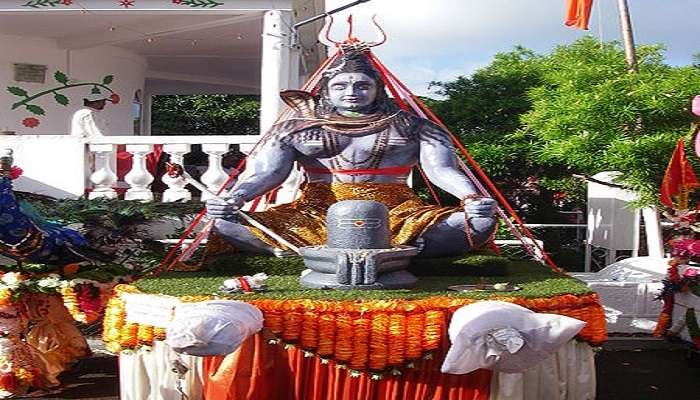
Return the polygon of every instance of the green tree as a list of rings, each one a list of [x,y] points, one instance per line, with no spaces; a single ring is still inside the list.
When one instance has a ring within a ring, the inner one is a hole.
[[[543,174],[542,167],[533,163],[529,155],[529,141],[513,134],[523,127],[520,120],[522,115],[532,109],[532,102],[528,95],[529,90],[541,84],[540,62],[542,57],[518,45],[513,51],[497,54],[490,65],[477,71],[471,77],[460,77],[450,82],[433,82],[436,92],[445,100],[430,100],[428,104],[463,142],[472,155],[516,207],[521,208],[521,214],[531,221],[546,221],[553,222],[557,215],[552,207],[554,192],[539,188],[534,185],[534,180]]]
[[[663,48],[659,46],[642,46],[638,47],[639,73],[629,74],[622,47],[616,42],[600,43],[589,36],[571,44],[557,47],[550,54],[538,55],[519,46],[510,52],[497,55],[493,62],[470,77],[436,85],[444,100],[432,101],[431,106],[461,138],[475,158],[512,200],[528,206],[527,213],[532,220],[549,221],[555,198],[566,192],[567,198],[583,206],[584,183],[571,177],[574,174],[592,175],[605,170],[618,170],[623,172],[622,182],[640,192],[647,204],[655,201],[661,179],[675,142],[688,133],[690,98],[700,92],[700,71],[694,67],[671,67],[663,63]]]
[[[656,201],[661,180],[674,146],[678,139],[688,134],[692,116],[689,111],[690,99],[700,91],[700,71],[692,67],[671,67],[663,63],[663,48],[659,46],[641,46],[637,48],[639,67],[638,73],[629,73],[622,47],[614,42],[601,44],[590,36],[567,46],[560,46],[540,61],[541,84],[528,90],[528,96],[532,102],[532,109],[521,117],[522,128],[512,136],[531,142],[528,156],[538,165],[562,171],[542,182],[549,188],[568,190],[581,184],[573,181],[570,175],[576,173],[590,175],[607,170],[617,170],[623,173],[621,182],[637,190],[642,196],[641,202],[649,204]]]
[[[152,134],[157,135],[243,135],[259,133],[259,118],[260,104],[258,96],[210,95],[173,95],[171,96],[155,96],[152,107]]]

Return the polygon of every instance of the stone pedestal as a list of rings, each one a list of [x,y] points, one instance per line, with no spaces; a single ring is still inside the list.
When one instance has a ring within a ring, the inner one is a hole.
[[[387,207],[378,202],[361,200],[350,200],[336,203],[329,208],[327,216],[328,239],[326,245],[300,248],[300,252],[308,269],[301,277],[300,281],[303,286],[320,289],[330,288],[335,289],[394,289],[410,287],[417,283],[417,278],[406,270],[410,263],[410,258],[418,254],[418,248],[410,246],[391,247]]]

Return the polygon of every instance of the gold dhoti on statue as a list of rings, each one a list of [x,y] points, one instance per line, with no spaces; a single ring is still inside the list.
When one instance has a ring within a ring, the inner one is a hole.
[[[389,221],[393,245],[403,245],[415,240],[421,233],[441,219],[461,210],[455,207],[442,207],[424,204],[411,188],[403,184],[349,183],[308,183],[303,187],[300,198],[290,203],[277,206],[265,211],[249,214],[256,220],[260,222],[291,243],[299,247],[325,244],[327,235],[326,224],[326,212],[331,205],[339,201],[350,200],[371,200],[383,203],[389,210]],[[262,240],[275,247],[285,247],[257,229],[250,226],[251,231]]]

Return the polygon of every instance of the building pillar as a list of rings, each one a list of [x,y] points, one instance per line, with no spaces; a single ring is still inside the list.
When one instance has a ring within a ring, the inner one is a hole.
[[[292,11],[278,10],[271,10],[266,12],[263,23],[261,82],[261,99],[260,132],[264,135],[274,123],[283,109],[283,103],[280,98],[280,91],[288,89],[296,89],[300,86],[299,77],[299,69],[300,55],[299,48],[291,48],[292,36]],[[301,173],[294,167],[288,178],[282,185],[277,193],[275,204],[290,203],[298,194],[298,188],[301,181]]]
[[[265,13],[263,20],[261,78],[261,104],[260,127],[261,134],[265,133],[274,123],[282,109],[282,102],[279,96],[280,90],[293,89],[290,84],[290,71],[299,69],[291,67],[292,57],[298,61],[298,57],[293,57],[292,54],[297,52],[290,49],[291,37],[292,16],[291,11],[281,10],[270,10]]]

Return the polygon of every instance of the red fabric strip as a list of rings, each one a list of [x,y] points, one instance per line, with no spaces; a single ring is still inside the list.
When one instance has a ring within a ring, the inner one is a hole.
[[[308,173],[321,174],[331,174],[354,175],[400,175],[409,173],[413,166],[398,166],[396,167],[392,167],[373,169],[336,169],[305,167],[305,169]]]
[[[253,291],[250,286],[246,279],[243,277],[237,277],[238,280],[244,293],[249,293],[253,292]]]

